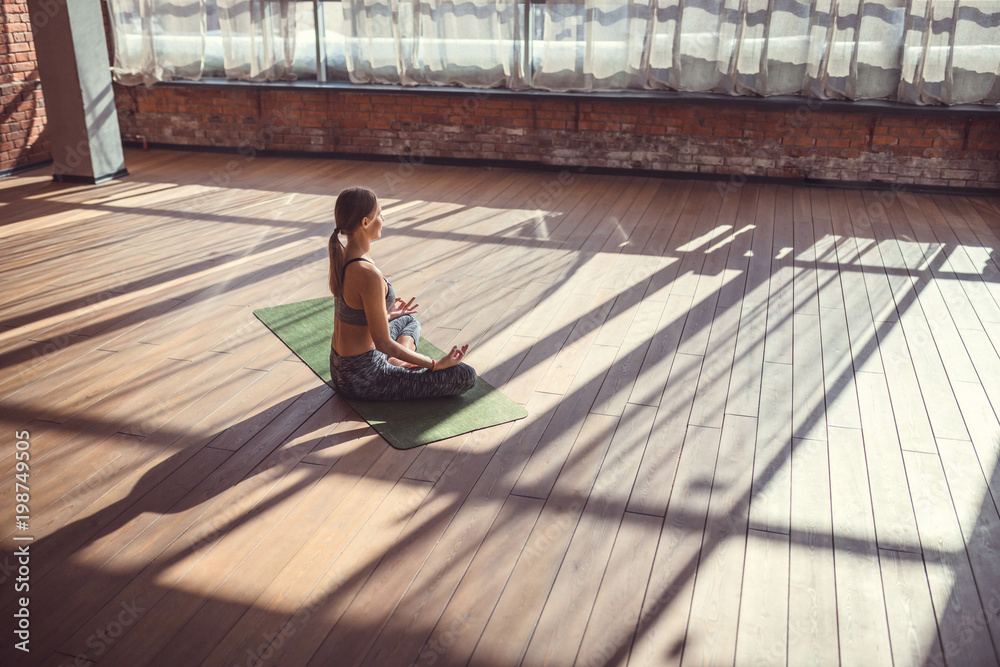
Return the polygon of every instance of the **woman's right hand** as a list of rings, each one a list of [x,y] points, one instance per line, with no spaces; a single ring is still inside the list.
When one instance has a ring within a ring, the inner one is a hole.
[[[436,361],[435,370],[441,370],[458,365],[463,359],[468,349],[468,345],[465,345],[460,348],[456,346],[452,348],[451,352],[447,354],[440,359]]]

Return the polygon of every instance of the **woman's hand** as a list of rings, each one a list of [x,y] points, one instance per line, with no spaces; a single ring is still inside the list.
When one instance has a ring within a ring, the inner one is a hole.
[[[420,304],[414,304],[415,297],[408,302],[407,302],[400,298],[397,297],[393,305],[388,311],[388,318],[390,321],[402,316],[412,314],[416,312]]]
[[[441,370],[458,365],[463,359],[468,349],[468,345],[465,345],[460,348],[456,346],[447,354],[440,359],[436,361],[435,370]]]

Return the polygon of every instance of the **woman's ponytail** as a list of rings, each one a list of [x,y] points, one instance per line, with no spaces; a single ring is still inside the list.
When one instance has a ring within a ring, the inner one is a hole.
[[[341,243],[339,237],[340,230],[338,228],[331,234],[328,245],[328,250],[330,262],[330,266],[329,287],[332,294],[338,297],[342,295],[342,284],[344,268],[344,247]]]

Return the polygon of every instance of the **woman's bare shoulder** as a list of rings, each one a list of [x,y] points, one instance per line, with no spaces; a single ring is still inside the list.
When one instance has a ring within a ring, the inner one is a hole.
[[[375,275],[379,277],[382,276],[381,272],[375,264],[366,258],[357,258],[363,261],[354,261],[349,259],[344,269],[345,275],[349,272],[353,272],[357,275]]]
[[[349,285],[355,291],[359,293],[376,293],[381,294],[384,290],[384,283],[381,272],[374,265],[361,262],[358,262],[350,266],[363,265],[362,268],[355,271],[349,276],[345,273],[345,285]]]

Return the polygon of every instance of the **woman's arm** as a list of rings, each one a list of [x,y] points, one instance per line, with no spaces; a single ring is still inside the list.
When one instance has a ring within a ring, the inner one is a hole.
[[[431,358],[411,350],[394,340],[390,334],[388,313],[385,306],[384,282],[376,269],[368,265],[359,267],[356,273],[361,274],[360,291],[370,335],[377,349],[388,356],[425,368],[431,368],[436,364]]]

